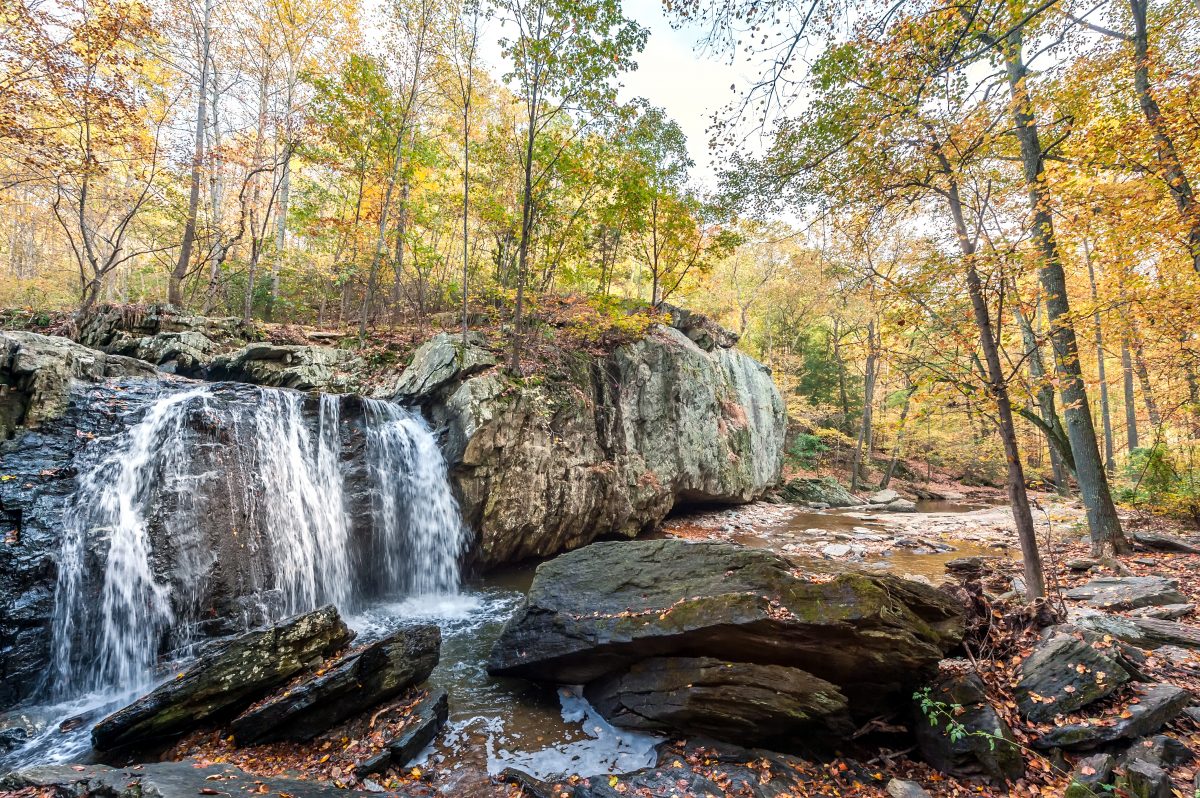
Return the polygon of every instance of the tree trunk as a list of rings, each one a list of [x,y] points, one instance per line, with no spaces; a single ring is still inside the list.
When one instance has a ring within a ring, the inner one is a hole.
[[[1089,242],[1085,239],[1083,243],[1089,278],[1092,299],[1094,307],[1093,317],[1098,377],[1100,388],[1101,411],[1104,445],[1105,470],[1110,474],[1115,473],[1114,439],[1111,418],[1100,310],[1098,304],[1098,295],[1096,277]]]
[[[1129,0],[1134,26],[1133,40],[1135,60],[1134,81],[1140,107],[1151,130],[1161,176],[1174,201],[1186,228],[1189,252],[1194,270],[1200,274],[1200,203],[1196,199],[1159,106],[1150,86],[1148,33],[1147,22],[1148,0]]]
[[[522,196],[522,224],[518,250],[516,301],[513,320],[511,368],[514,373],[519,374],[522,342],[522,323],[525,277],[527,269],[532,222],[533,166],[538,104],[538,90],[535,86],[531,95],[528,118],[528,130],[526,139]]]
[[[1053,388],[1047,377],[1040,344],[1029,320],[1020,308],[1016,306],[1015,314],[1022,333],[1023,343],[1027,353],[1027,362],[1040,416],[1047,428],[1045,432],[1047,437],[1056,490],[1061,495],[1065,496],[1070,494],[1068,459],[1060,449],[1065,444],[1069,449],[1069,443],[1056,409]]]
[[[864,448],[866,451],[866,457],[869,462],[872,432],[873,404],[878,353],[875,337],[875,322],[872,318],[867,327],[868,345],[864,381],[864,402],[860,427],[851,467],[851,491],[857,491],[863,478],[863,470]]]
[[[188,212],[177,262],[170,276],[168,290],[168,303],[177,306],[183,306],[183,282],[188,274],[196,231],[207,120],[208,99],[207,94],[211,39],[211,18],[214,0],[205,0],[200,47],[201,68],[197,88],[197,109],[194,133],[194,149],[191,168]]]
[[[910,408],[912,396],[917,387],[908,378],[909,385],[906,390],[904,401],[898,420],[897,433],[888,466],[879,486],[880,490],[887,489],[893,476],[902,451],[902,446],[906,428],[906,423]]]
[[[1005,45],[1005,58],[1015,127],[1020,149],[1031,214],[1030,224],[1033,243],[1041,258],[1039,276],[1046,295],[1045,299],[1066,424],[1081,494],[1087,512],[1093,552],[1096,556],[1109,557],[1129,550],[1112,498],[1100,455],[1080,365],[1078,345],[1071,316],[1065,276],[1054,231],[1049,194],[1044,183],[1044,158],[1027,83],[1027,69],[1021,56],[1020,30]]]
[[[1132,340],[1133,344],[1132,348],[1134,368],[1141,386],[1143,401],[1146,407],[1149,422],[1156,435],[1162,424],[1162,419],[1150,380],[1148,367],[1145,357],[1144,343],[1139,333],[1135,331]]]
[[[1132,454],[1139,446],[1136,412],[1133,366],[1131,353],[1127,337],[1122,340],[1122,363],[1127,445],[1128,453]]]

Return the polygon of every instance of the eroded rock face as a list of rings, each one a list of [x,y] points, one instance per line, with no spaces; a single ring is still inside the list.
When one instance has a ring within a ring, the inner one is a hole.
[[[425,681],[438,662],[440,647],[440,630],[436,625],[423,625],[403,629],[362,649],[346,653],[311,676],[245,711],[230,724],[238,746],[243,746],[283,740],[309,740],[341,722],[397,695],[409,687]]]
[[[268,629],[245,633],[203,655],[179,675],[131,704],[107,717],[94,727],[92,737],[95,748],[104,751],[124,746],[158,742],[185,732],[209,720],[238,711],[349,643],[353,635],[332,606],[292,618]]]
[[[603,716],[620,726],[647,731],[674,731],[756,743],[814,732],[832,733],[842,738],[855,730],[847,711],[847,700],[837,686],[798,669],[785,666],[723,661],[709,657],[660,657],[639,661],[628,670],[601,679],[589,685],[584,694]]]
[[[1129,610],[1143,607],[1186,603],[1186,597],[1178,591],[1178,585],[1174,580],[1155,576],[1137,576],[1133,577],[1105,577],[1094,579],[1086,584],[1068,591],[1064,594],[1066,598],[1083,602],[1092,607],[1107,610]]]
[[[493,367],[495,356],[470,342],[464,352],[457,336],[438,334],[417,351],[411,365],[387,394],[404,403],[419,403],[446,433],[445,449],[461,498],[465,520],[479,532],[477,559],[486,566],[573,549],[601,536],[633,536],[656,525],[679,502],[741,503],[754,499],[778,483],[786,422],[783,403],[766,367],[736,350],[717,346],[708,352],[675,328],[656,328],[645,339],[618,348],[604,358],[582,354],[569,374],[519,385]]]
[[[75,382],[98,383],[107,378],[122,377],[156,377],[157,371],[151,366],[130,358],[106,354],[75,343],[65,338],[20,331],[0,332],[0,440],[11,438],[19,427],[35,427],[62,416],[67,408],[72,386]]]
[[[1056,715],[1070,713],[1108,695],[1133,677],[1122,665],[1113,645],[1086,639],[1083,633],[1066,628],[1048,630],[1031,654],[1021,665],[1021,676],[1016,689],[1017,705],[1023,716],[1038,723],[1051,721]]]
[[[633,720],[631,710],[643,705],[656,727],[689,728],[738,737],[751,722],[762,723],[764,733],[775,736],[815,726],[838,727],[844,708],[853,714],[878,714],[880,706],[906,698],[925,675],[962,636],[962,615],[952,599],[932,588],[890,576],[853,572],[814,576],[793,573],[791,563],[772,553],[725,544],[652,540],[600,543],[561,556],[539,566],[524,608],[509,622],[494,647],[489,662],[490,673],[567,684],[591,683],[587,690],[613,721]],[[783,694],[774,707],[748,705],[772,689]]]
[[[982,778],[995,783],[1018,780],[1024,773],[1024,762],[1011,728],[988,702],[983,681],[963,662],[959,672],[942,674],[925,695],[930,703],[918,711],[914,724],[915,735],[922,756],[939,770],[950,775],[965,778]],[[950,728],[951,722],[959,726],[953,734]]]
[[[357,376],[363,368],[362,360],[347,351],[330,347],[253,343],[227,355],[215,357],[204,372],[206,379],[225,380],[300,390],[314,390],[337,393],[354,391],[357,386]]]

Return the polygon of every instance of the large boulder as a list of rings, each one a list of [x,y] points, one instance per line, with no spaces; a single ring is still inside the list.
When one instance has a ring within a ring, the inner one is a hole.
[[[984,684],[977,674],[961,666],[958,671],[945,673],[927,690],[920,693],[915,724],[915,735],[921,755],[941,772],[961,778],[982,778],[995,783],[1016,781],[1023,775],[1025,767],[1023,758],[1010,726],[988,702]]]
[[[641,339],[602,355],[581,353],[561,370],[536,379],[516,380],[494,366],[498,358],[473,339],[464,347],[458,335],[438,334],[415,352],[411,365],[384,394],[407,404],[421,404],[437,426],[446,430],[444,450],[460,495],[465,521],[479,532],[476,556],[483,566],[557,553],[605,536],[632,537],[658,524],[679,503],[742,503],[758,497],[778,484],[787,422],[783,402],[766,367],[735,349],[717,346],[708,352],[675,328],[657,326]]]
[[[1156,576],[1136,576],[1132,577],[1105,577],[1094,579],[1084,585],[1069,590],[1064,594],[1066,598],[1083,602],[1091,607],[1107,610],[1130,610],[1142,607],[1185,603],[1187,599],[1178,589],[1178,583],[1174,580]]]
[[[852,494],[833,477],[812,477],[810,478],[798,478],[788,481],[780,490],[780,497],[786,502],[822,505],[836,508],[858,506],[865,504],[864,500]]]
[[[1095,721],[1089,720],[1060,724],[1043,733],[1033,744],[1036,748],[1047,749],[1056,748],[1089,749],[1120,740],[1130,740],[1154,734],[1183,711],[1194,699],[1187,689],[1168,684],[1152,684],[1139,691],[1139,695],[1128,701],[1115,719]]]
[[[92,739],[96,749],[103,751],[125,746],[160,742],[210,721],[232,715],[308,668],[320,662],[348,644],[353,635],[332,606],[291,618],[271,628],[249,632],[215,646],[174,678],[104,719],[93,728]]]
[[[1020,677],[1015,690],[1018,709],[1025,718],[1038,723],[1051,721],[1057,715],[1073,712],[1108,695],[1132,678],[1132,674],[1121,664],[1121,658],[1113,643],[1094,639],[1083,632],[1064,627],[1056,627],[1047,631],[1032,652],[1021,665]]]
[[[836,685],[796,668],[719,660],[711,657],[655,657],[638,662],[628,670],[599,679],[586,687],[585,696],[604,717],[623,727],[647,731],[675,731],[754,743],[791,737],[803,733],[824,732],[843,737],[855,730],[847,714],[847,700]]]
[[[440,629],[433,625],[421,625],[402,629],[388,637],[347,653],[279,693],[250,707],[230,724],[236,743],[241,746],[284,740],[309,740],[341,722],[397,695],[407,688],[425,681],[438,663],[440,647]]]
[[[72,385],[76,382],[100,383],[107,378],[126,377],[154,378],[158,374],[154,367],[130,358],[98,352],[64,338],[20,331],[0,331],[0,440],[11,438],[19,427],[34,427],[61,417],[68,407]]]
[[[232,381],[300,390],[314,390],[337,393],[351,392],[356,389],[364,365],[361,359],[349,351],[325,346],[291,345],[263,343],[253,343],[233,352],[215,357],[203,374],[209,379]]]
[[[655,706],[656,724],[667,725],[673,712],[681,712],[681,723],[712,725],[716,715],[734,711],[699,707],[701,696],[693,681],[690,695],[668,695],[683,670],[712,675],[716,665],[699,657],[723,662],[781,666],[804,674],[731,666],[712,688],[724,701],[756,696],[790,678],[794,683],[785,708],[739,707],[739,725],[756,716],[774,727],[800,728],[828,722],[840,713],[840,696],[844,696],[852,714],[871,714],[890,701],[907,694],[962,636],[963,620],[960,608],[947,596],[930,587],[885,575],[858,572],[812,575],[794,572],[790,562],[770,552],[717,543],[692,544],[677,540],[596,543],[540,565],[523,608],[511,619],[493,648],[489,662],[490,673],[571,684],[601,681],[588,689],[618,722],[641,700]],[[649,695],[633,696],[641,684]]]
[[[355,772],[361,778],[392,768],[403,768],[434,740],[447,721],[449,712],[448,693],[443,689],[438,689],[422,698],[413,708],[408,719],[399,734],[385,743],[384,747],[376,754],[356,764]]]

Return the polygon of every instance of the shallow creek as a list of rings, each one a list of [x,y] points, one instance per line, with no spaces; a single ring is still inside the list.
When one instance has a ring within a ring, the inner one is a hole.
[[[431,686],[445,688],[451,696],[449,724],[437,742],[423,753],[414,764],[437,772],[442,792],[461,792],[510,766],[540,778],[630,771],[653,764],[658,737],[613,728],[571,688],[554,689],[517,679],[492,678],[485,672],[488,653],[506,621],[517,611],[532,580],[536,565],[531,563],[468,580],[457,594],[377,602],[347,620],[363,639],[377,638],[400,625],[421,622],[438,623],[443,633],[441,661],[430,680]],[[918,513],[892,516],[852,511],[797,511],[760,518],[754,505],[738,510],[721,510],[683,518],[690,540],[725,540],[778,551],[799,561],[833,566],[831,560],[939,581],[948,560],[966,555],[998,553],[995,544],[957,539],[926,529],[956,526],[944,522],[971,517],[981,506],[939,503],[922,505]],[[102,699],[44,708],[49,720],[46,736],[20,753],[23,763],[88,760],[87,734],[95,720],[131,697],[107,695]],[[820,548],[834,541],[861,547],[848,558],[820,556]],[[682,528],[675,518],[657,535],[674,535]],[[62,720],[82,712],[83,716],[65,731],[57,730]],[[896,547],[897,538],[918,540],[915,548]],[[762,512],[777,513],[777,506],[765,506]]]

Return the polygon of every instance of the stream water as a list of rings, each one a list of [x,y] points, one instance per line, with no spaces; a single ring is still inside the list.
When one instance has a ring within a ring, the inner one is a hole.
[[[452,696],[447,732],[423,755],[447,768],[494,774],[511,765],[541,778],[634,770],[652,764],[657,737],[613,728],[571,688],[550,689],[524,681],[490,678],[484,668],[491,645],[520,603],[532,580],[533,565],[506,570],[461,585],[458,564],[468,539],[435,437],[418,414],[389,403],[365,399],[355,418],[347,419],[341,396],[309,397],[289,390],[181,385],[170,387],[146,407],[130,409],[125,432],[83,448],[77,463],[76,491],[64,511],[53,624],[53,657],[41,703],[23,710],[42,731],[0,761],[0,768],[50,762],[88,761],[90,726],[172,673],[212,636],[209,616],[216,584],[236,583],[239,613],[225,634],[333,602],[365,640],[407,623],[436,621],[443,631],[442,658],[430,681]],[[792,538],[814,528],[848,535],[881,533],[880,524],[836,512],[796,513],[786,528],[743,537],[748,545],[769,545],[772,534]],[[940,573],[945,557],[899,553],[889,563],[897,572]]]

